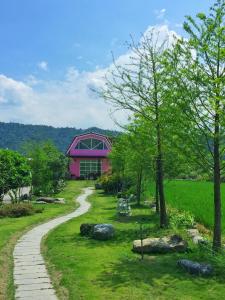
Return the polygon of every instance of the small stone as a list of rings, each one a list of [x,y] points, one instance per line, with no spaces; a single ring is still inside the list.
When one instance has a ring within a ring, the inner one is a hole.
[[[187,232],[188,233],[190,237],[199,236],[200,234],[198,230],[199,229],[188,229]]]
[[[213,267],[209,264],[200,264],[200,263],[185,259],[182,259],[178,261],[177,264],[179,266],[186,270],[189,273],[195,275],[200,275],[207,276],[212,275],[213,271]]]
[[[193,239],[192,238],[194,244],[198,244],[206,242],[205,241],[205,240],[202,236],[198,235],[196,236],[194,236]]]
[[[198,244],[204,244],[208,242],[203,238],[205,237],[201,236],[198,230],[199,229],[190,229],[188,230],[187,231],[187,232],[192,239],[193,243],[197,245]]]

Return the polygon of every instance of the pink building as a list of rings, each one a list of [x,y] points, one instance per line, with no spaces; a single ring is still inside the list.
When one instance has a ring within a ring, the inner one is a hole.
[[[103,173],[108,172],[110,168],[110,164],[109,160],[108,155],[111,150],[112,145],[108,137],[104,135],[95,133],[89,133],[75,136],[72,142],[67,151],[67,156],[70,157],[69,171],[72,179],[76,179],[95,178],[99,176]]]

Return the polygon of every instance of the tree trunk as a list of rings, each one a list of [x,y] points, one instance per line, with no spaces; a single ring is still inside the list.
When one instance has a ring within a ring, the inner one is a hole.
[[[157,176],[159,197],[160,211],[160,227],[162,228],[167,226],[168,225],[167,218],[166,206],[164,192],[164,186],[163,163],[162,154],[161,141],[161,137],[159,125],[157,125],[157,150],[158,154],[157,161]]]
[[[157,173],[158,173],[156,170],[155,188],[155,196],[156,208],[156,212],[158,215],[160,210],[159,203],[159,194],[158,181],[158,177]],[[157,171],[157,168],[156,169]]]
[[[163,163],[161,135],[160,113],[159,105],[158,90],[158,82],[156,74],[157,74],[156,63],[153,52],[151,52],[152,62],[153,73],[154,89],[155,111],[156,134],[157,136],[157,172],[158,190],[159,194],[160,214],[160,227],[163,228],[167,226],[168,225],[167,218],[166,206],[164,194],[164,186]]]
[[[138,173],[137,180],[136,196],[137,198],[137,205],[140,206],[141,196],[142,179],[142,167],[141,167]]]
[[[158,165],[157,160],[156,158],[155,165],[156,163],[155,170],[155,198],[156,208],[156,212],[158,215],[160,211],[159,198],[159,192],[158,177]]]
[[[219,115],[220,114],[216,113],[215,117],[215,121],[214,142],[214,227],[213,244],[213,248],[216,252],[217,251],[221,248],[221,191],[220,164],[220,154],[219,145],[220,147],[219,138],[220,133],[219,120]]]
[[[164,192],[163,175],[163,170],[162,157],[163,156],[159,155],[157,160],[158,168],[158,185],[159,195],[160,213],[160,227],[163,228],[167,226],[168,225],[167,220],[167,216],[165,200]]]

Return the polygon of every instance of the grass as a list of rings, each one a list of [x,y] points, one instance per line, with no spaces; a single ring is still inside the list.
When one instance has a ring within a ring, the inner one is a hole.
[[[169,205],[178,209],[179,210],[185,210],[191,212],[195,216],[196,220],[203,224],[207,227],[211,229],[213,228],[213,218],[214,214],[213,201],[213,183],[209,182],[199,181],[175,180],[165,181],[165,190],[166,200]],[[222,229],[225,234],[225,202],[225,186],[224,182],[221,186],[222,202]],[[149,191],[150,195],[154,195],[153,184],[151,184]]]
[[[58,194],[57,197],[62,197],[66,199],[66,204],[63,205],[57,204],[35,205],[38,207],[44,207],[43,213],[35,214],[35,215],[18,218],[0,218],[0,299],[13,299],[14,287],[13,288],[12,272],[13,262],[12,255],[13,249],[17,239],[27,230],[33,226],[37,224],[53,218],[71,211],[75,208],[77,204],[75,203],[74,199],[80,192],[81,188],[88,184],[84,181],[85,182],[69,181],[64,191]]]
[[[194,277],[185,273],[176,266],[176,261],[180,258],[187,258],[205,261],[207,253],[192,246],[192,252],[184,254],[145,256],[144,260],[140,261],[140,256],[131,252],[133,240],[139,238],[139,226],[136,222],[145,221],[145,236],[159,236],[173,233],[168,229],[163,231],[158,228],[158,218],[145,207],[138,208],[133,207],[132,216],[125,218],[118,218],[116,214],[116,201],[114,197],[104,196],[99,192],[89,198],[93,208],[86,214],[70,221],[60,226],[49,234],[44,243],[44,253],[51,276],[60,299],[83,300],[99,300],[103,299],[116,300],[152,299],[156,300],[177,299],[187,300],[204,299],[223,299],[225,292],[223,264],[218,268],[214,277],[210,278]],[[96,223],[110,223],[114,225],[116,230],[116,237],[110,241],[97,241],[80,236],[79,231],[80,224],[85,222]]]

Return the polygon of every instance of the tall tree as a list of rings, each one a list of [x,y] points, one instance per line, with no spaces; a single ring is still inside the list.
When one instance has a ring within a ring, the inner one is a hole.
[[[213,247],[216,251],[221,248],[221,175],[225,167],[224,159],[225,151],[225,116],[224,112],[225,104],[225,0],[217,0],[211,8],[208,17],[203,13],[199,13],[195,19],[189,16],[184,24],[184,28],[189,36],[188,40],[184,40],[179,41],[174,50],[169,53],[170,60],[168,72],[172,73],[173,83],[170,90],[173,90],[174,107],[178,104],[181,109],[183,118],[187,131],[186,137],[194,146],[193,148],[197,155],[199,163],[206,166],[212,171],[214,180],[214,224]]]
[[[113,104],[116,108],[129,110],[134,113],[142,116],[153,130],[149,139],[155,136],[156,169],[156,173],[158,188],[160,207],[160,226],[163,227],[167,226],[167,215],[164,191],[164,185],[163,181],[164,177],[163,162],[164,162],[163,153],[163,145],[165,136],[163,132],[165,128],[165,118],[166,112],[169,108],[167,104],[167,100],[164,96],[165,89],[164,80],[164,76],[166,76],[162,68],[161,59],[168,42],[167,40],[160,42],[159,34],[156,29],[153,28],[146,37],[145,35],[137,46],[134,42],[130,44],[131,56],[128,65],[119,65],[115,64],[114,68],[107,78],[106,88],[102,91],[102,95],[106,101],[108,101]]]

